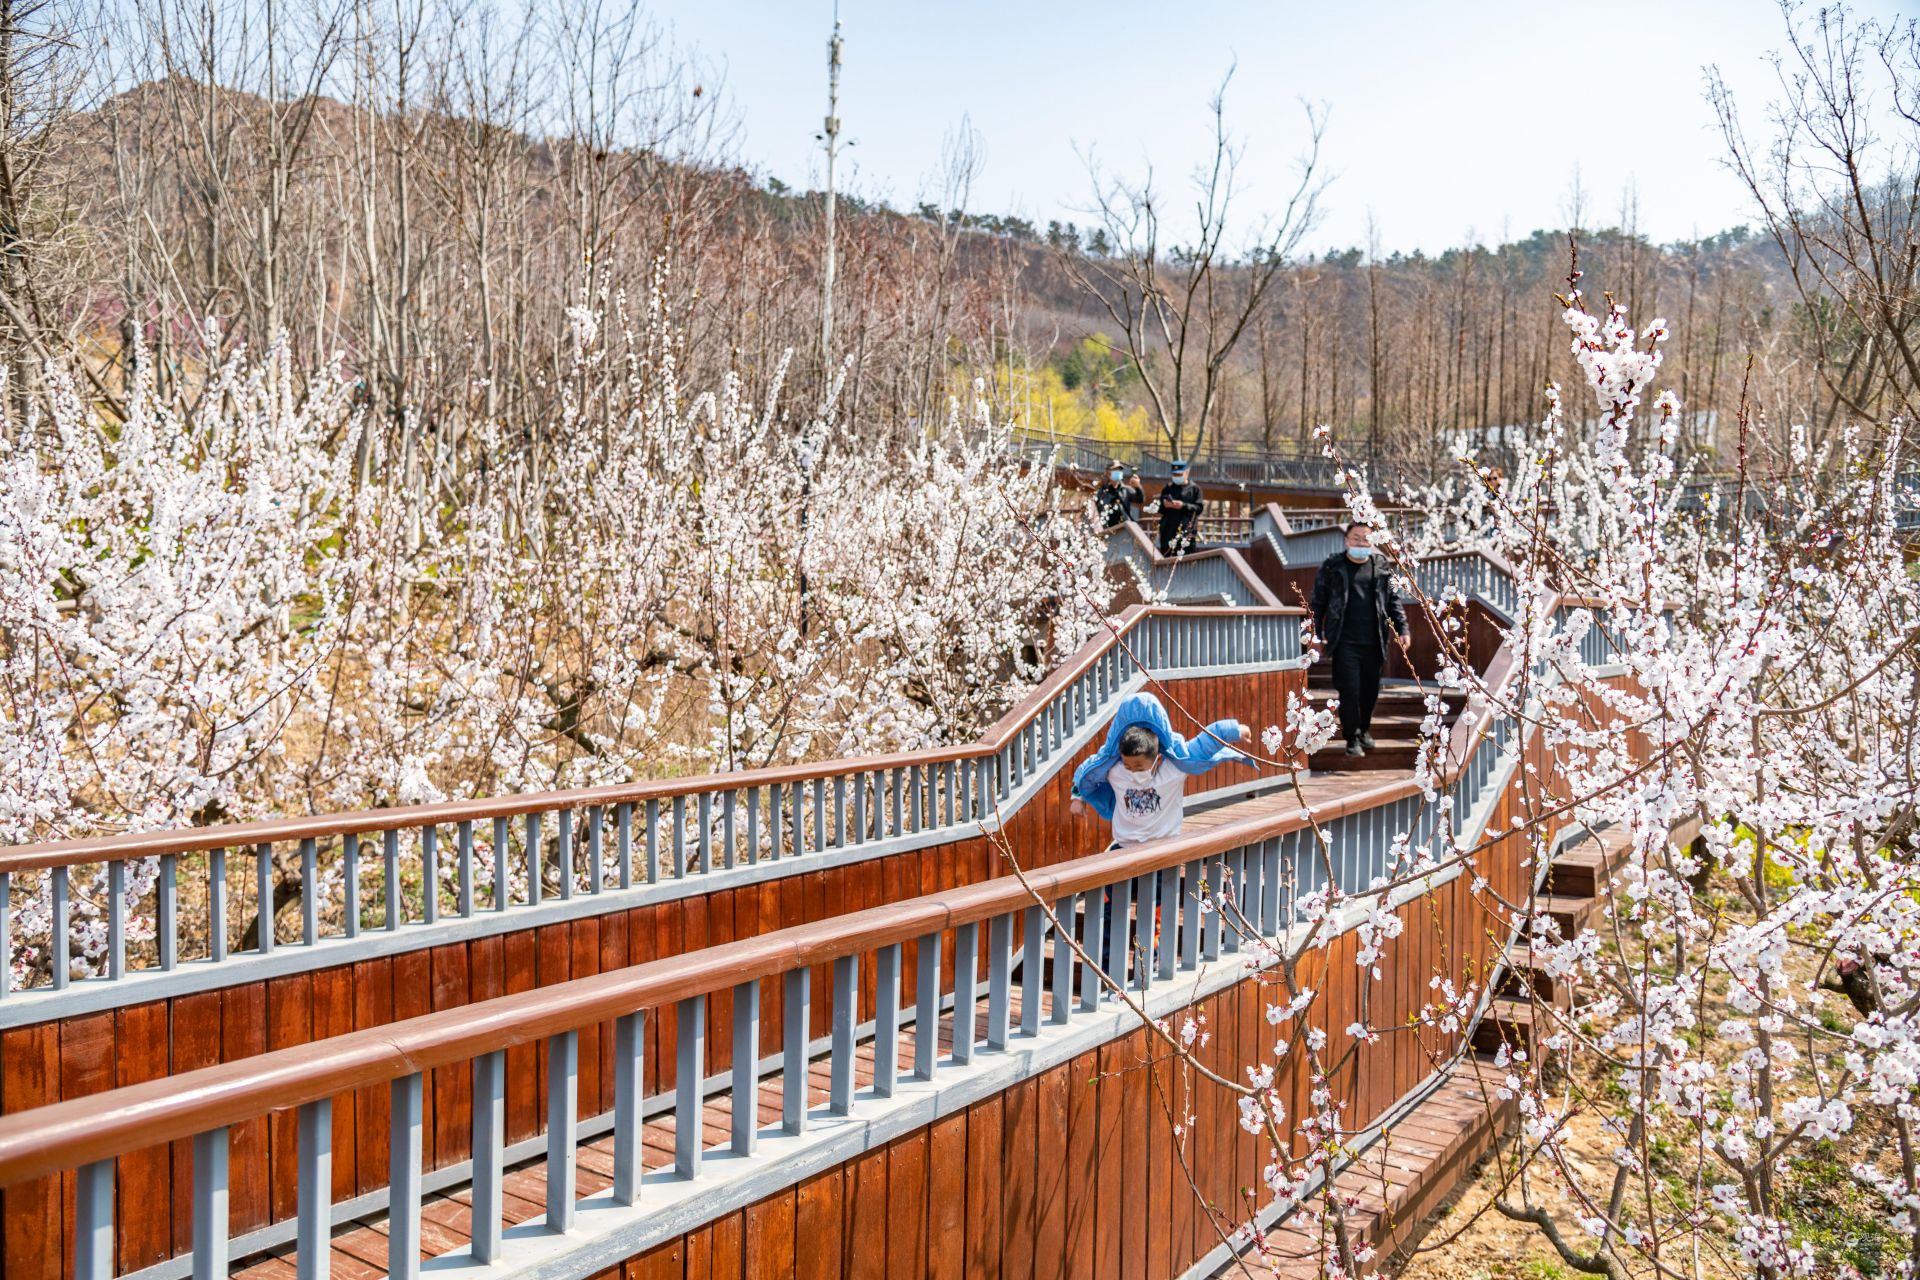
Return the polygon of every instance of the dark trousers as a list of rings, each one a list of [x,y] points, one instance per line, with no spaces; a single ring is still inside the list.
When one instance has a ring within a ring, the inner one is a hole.
[[[1383,656],[1377,643],[1342,643],[1335,647],[1331,657],[1333,682],[1339,696],[1339,715],[1344,738],[1350,741],[1369,729],[1380,690]]]

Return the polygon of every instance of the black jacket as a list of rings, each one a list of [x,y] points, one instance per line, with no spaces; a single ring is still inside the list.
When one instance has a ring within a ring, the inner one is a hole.
[[[1101,529],[1111,529],[1127,522],[1131,517],[1129,506],[1130,493],[1126,486],[1103,481],[1094,492],[1093,501]]]
[[[1323,647],[1329,652],[1343,640],[1342,628],[1355,565],[1342,550],[1324,560],[1316,576],[1312,602],[1312,611]],[[1375,615],[1381,624],[1377,638],[1380,654],[1385,656],[1390,633],[1404,637],[1409,629],[1403,606],[1392,586],[1392,573],[1389,565],[1375,554]]]
[[[1193,531],[1205,506],[1200,487],[1190,482],[1185,484],[1168,483],[1160,492],[1159,547],[1163,553],[1173,550],[1189,550],[1194,540]],[[1165,504],[1170,497],[1184,504],[1179,509],[1169,510]]]

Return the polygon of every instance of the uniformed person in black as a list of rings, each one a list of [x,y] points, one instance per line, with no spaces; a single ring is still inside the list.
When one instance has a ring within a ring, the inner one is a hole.
[[[1093,508],[1099,528],[1104,532],[1124,524],[1132,517],[1129,508],[1130,493],[1123,482],[1124,469],[1117,463],[1109,468],[1102,483],[1096,488],[1093,499]]]
[[[1158,545],[1161,555],[1181,555],[1192,549],[1196,536],[1197,523],[1205,505],[1200,488],[1190,481],[1190,468],[1185,460],[1176,460],[1172,465],[1172,479],[1162,490],[1158,499],[1159,513]]]

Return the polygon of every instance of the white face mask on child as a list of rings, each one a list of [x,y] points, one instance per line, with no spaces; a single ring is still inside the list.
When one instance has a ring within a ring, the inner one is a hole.
[[[1129,780],[1138,785],[1145,786],[1152,785],[1159,761],[1157,756],[1144,771],[1137,771],[1122,765],[1122,770]]]

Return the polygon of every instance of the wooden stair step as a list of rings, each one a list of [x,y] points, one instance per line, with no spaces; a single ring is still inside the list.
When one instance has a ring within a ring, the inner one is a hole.
[[[1484,1053],[1494,1053],[1503,1045],[1516,1049],[1525,1049],[1531,1055],[1534,1046],[1535,1010],[1527,1001],[1496,998],[1476,1028],[1472,1043],[1475,1050]]]

